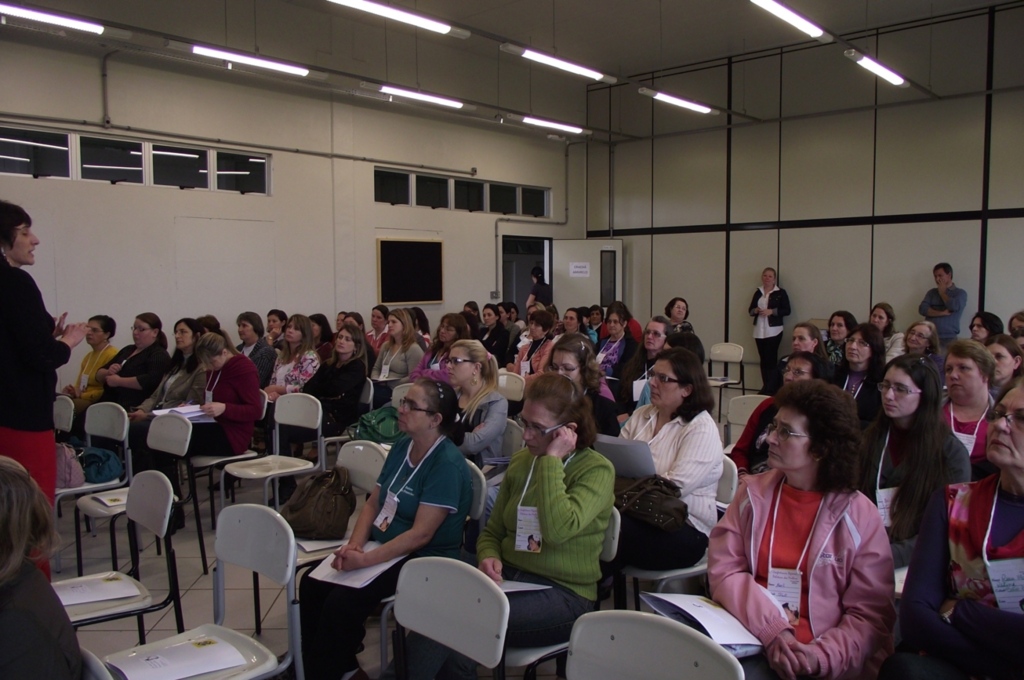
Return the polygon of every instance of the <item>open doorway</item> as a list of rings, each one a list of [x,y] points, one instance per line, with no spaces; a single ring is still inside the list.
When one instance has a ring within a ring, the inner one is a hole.
[[[551,238],[513,236],[502,236],[502,295],[504,300],[515,302],[519,308],[521,317],[525,317],[525,303],[530,294],[532,286],[531,272],[534,267],[541,267],[545,273],[545,281],[551,281]]]

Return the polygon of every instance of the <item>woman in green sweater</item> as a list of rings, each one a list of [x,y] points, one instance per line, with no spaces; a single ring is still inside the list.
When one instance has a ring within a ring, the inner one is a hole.
[[[545,646],[567,642],[576,619],[595,608],[600,571],[599,557],[613,504],[614,471],[610,462],[591,448],[597,434],[589,401],[566,377],[546,372],[528,384],[521,414],[526,449],[514,454],[501,486],[492,514],[477,543],[478,568],[500,585],[504,581],[519,581],[551,586],[543,590],[509,593],[510,612],[506,642],[509,647]],[[434,678],[477,678],[475,662],[415,633],[408,640],[408,665],[411,680]]]

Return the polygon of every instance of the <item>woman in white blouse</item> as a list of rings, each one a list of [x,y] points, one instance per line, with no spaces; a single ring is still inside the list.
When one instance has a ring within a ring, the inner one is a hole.
[[[673,481],[680,487],[680,495],[690,511],[687,526],[675,532],[667,532],[623,514],[616,566],[628,565],[644,569],[662,570],[689,567],[701,560],[707,548],[710,531],[717,521],[716,497],[717,485],[723,469],[723,448],[716,423],[710,414],[714,399],[700,360],[691,350],[673,348],[660,352],[650,373],[651,404],[637,409],[622,430],[621,437],[647,442],[651,449],[657,474]]]

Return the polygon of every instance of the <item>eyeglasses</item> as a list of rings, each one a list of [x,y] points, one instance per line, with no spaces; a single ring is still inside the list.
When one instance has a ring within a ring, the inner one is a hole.
[[[468,358],[452,357],[449,356],[447,360],[450,364],[460,365],[466,363],[475,363],[473,360]]]
[[[848,338],[846,342],[848,345],[852,345],[856,346],[860,348],[870,348],[870,344],[863,339],[858,337],[859,338]]]
[[[812,374],[811,371],[806,371],[808,370],[787,367],[783,372],[783,375],[792,375],[797,378]]]
[[[552,364],[547,367],[546,371],[555,372],[562,374],[570,374],[575,372],[579,370],[579,366],[575,366],[564,364]]]
[[[780,425],[775,422],[771,422],[766,429],[766,434],[769,435],[773,432],[777,432],[779,441],[783,442],[787,441],[790,437],[809,437],[809,434],[797,432],[783,425]]]
[[[412,411],[416,411],[429,414],[436,414],[437,412],[433,410],[417,406],[415,403],[406,398],[402,398],[399,402],[399,410]]]
[[[932,337],[917,331],[911,331],[906,334],[906,338],[915,338],[923,340],[928,340]]]
[[[674,378],[662,373],[655,373],[650,375],[650,380],[655,381],[661,384],[668,384],[673,383],[680,384],[683,382],[678,379]]]
[[[517,423],[523,428],[524,434],[531,433],[538,437],[543,437],[566,425],[566,423],[560,423],[550,427],[545,428],[539,425],[531,423],[519,416],[517,419]]]
[[[645,337],[646,336],[657,338],[666,337],[665,334],[657,330],[645,329],[643,333]]]
[[[147,331],[153,330],[152,328],[137,326],[133,326],[131,330],[134,332],[139,332],[139,333]]]
[[[884,395],[887,391],[891,388],[898,397],[904,397],[911,394],[919,394],[923,392],[920,390],[913,390],[905,385],[898,383],[892,383],[888,381],[882,381],[877,384],[878,391]]]
[[[1006,420],[1008,426],[1020,432],[1024,432],[1024,414],[1017,412],[1008,412],[997,408],[989,411],[986,415],[986,420],[990,423],[994,423],[1000,420]]]

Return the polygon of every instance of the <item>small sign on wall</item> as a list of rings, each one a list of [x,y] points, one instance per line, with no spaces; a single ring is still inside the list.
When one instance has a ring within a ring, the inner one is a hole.
[[[569,274],[571,278],[590,278],[590,262],[569,262],[570,268]]]

